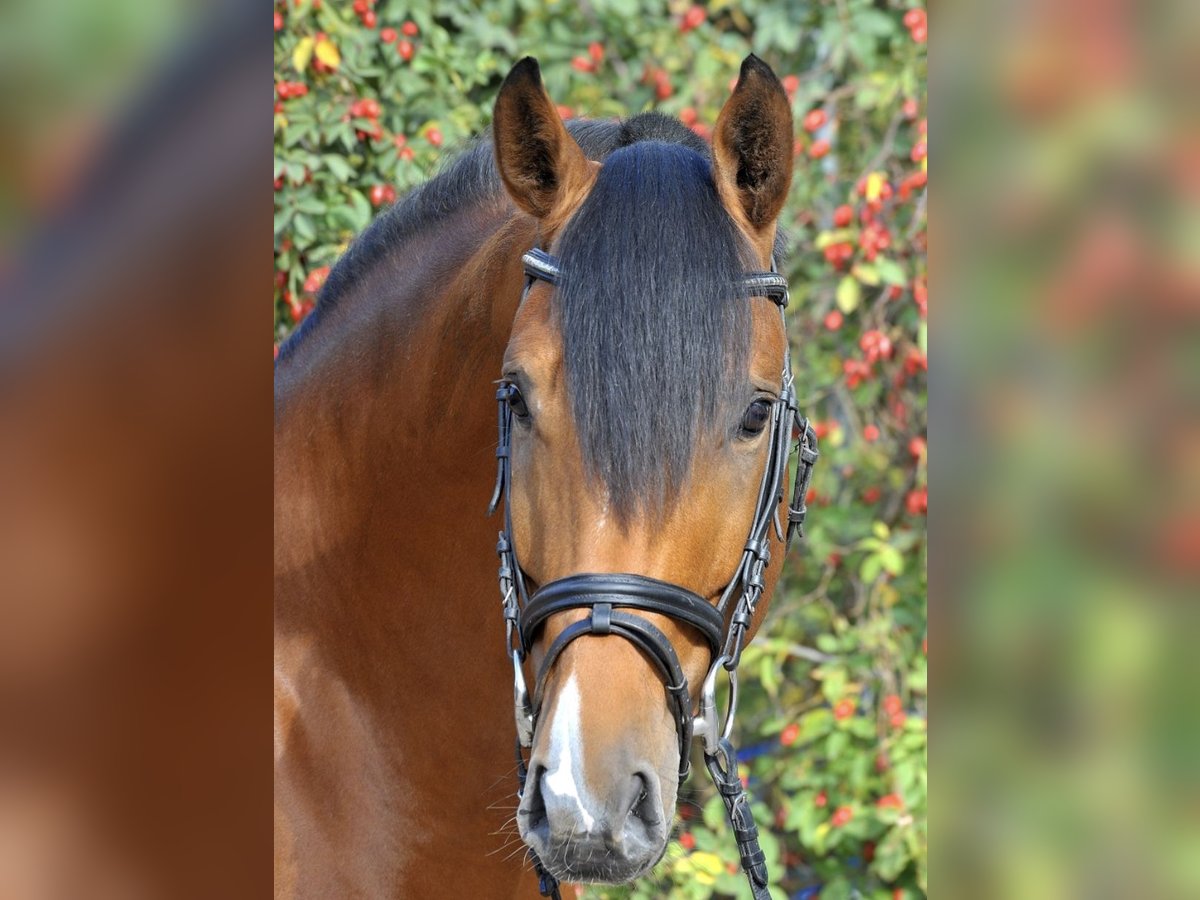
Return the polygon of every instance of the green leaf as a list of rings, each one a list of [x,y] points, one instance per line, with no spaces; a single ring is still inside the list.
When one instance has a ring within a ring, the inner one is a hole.
[[[293,223],[296,235],[296,244],[299,246],[310,246],[316,237],[315,227],[310,217],[302,213],[298,213],[294,216]]]
[[[354,169],[340,156],[332,154],[326,154],[321,157],[325,167],[338,181],[344,182],[350,179],[354,174]]]
[[[702,818],[705,825],[710,829],[715,830],[721,827],[724,822],[726,815],[726,810],[723,801],[720,796],[714,796],[707,801],[703,807]]]
[[[904,559],[902,554],[892,546],[886,546],[880,549],[879,555],[882,568],[893,576],[897,576],[903,573],[904,569]]]
[[[831,762],[835,762],[841,759],[849,747],[850,737],[845,731],[838,730],[829,735],[826,744],[826,756]]]
[[[845,314],[851,313],[859,306],[861,294],[858,282],[854,277],[847,275],[842,278],[836,289],[836,305]]]
[[[825,633],[817,635],[815,643],[818,649],[827,654],[835,654],[839,652],[840,648],[840,643],[835,636]]]
[[[907,278],[903,267],[894,260],[886,257],[876,257],[875,266],[882,281],[887,284],[903,287],[907,285]]]
[[[850,273],[861,283],[868,286],[877,286],[880,282],[880,275],[875,266],[867,263],[855,264]]]
[[[840,229],[842,230],[827,231],[821,232],[815,240],[814,244],[817,250],[824,250],[825,248],[834,244],[843,243],[853,240],[857,232],[853,229]]]

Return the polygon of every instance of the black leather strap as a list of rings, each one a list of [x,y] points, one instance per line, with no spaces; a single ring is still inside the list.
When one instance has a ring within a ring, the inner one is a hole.
[[[742,275],[741,288],[746,297],[765,297],[785,309],[789,302],[788,282],[784,276],[776,272],[752,272]],[[537,279],[553,285],[557,285],[561,277],[561,270],[557,258],[540,248],[535,247],[523,254],[522,261],[527,277]]]
[[[526,650],[530,648],[541,625],[552,615],[570,609],[591,607],[599,603],[606,603],[615,608],[637,609],[645,612],[656,613],[692,626],[703,635],[714,655],[720,650],[724,632],[724,618],[714,606],[698,595],[679,586],[644,576],[629,574],[577,574],[549,583],[535,592],[521,613],[521,639]]]
[[[739,776],[736,753],[729,741],[722,739],[717,754],[705,754],[705,762],[711,777],[726,807],[728,818],[738,846],[742,867],[747,876],[753,900],[770,900],[765,853],[761,849],[758,833],[749,802]]]
[[[690,773],[689,749],[692,740],[693,724],[687,680],[677,655],[670,641],[664,633],[644,617],[613,608],[613,604],[601,601],[591,605],[584,599],[566,608],[590,606],[592,614],[567,626],[552,642],[543,659],[537,676],[533,704],[535,719],[540,713],[545,687],[550,671],[568,645],[586,635],[606,636],[613,635],[626,639],[643,651],[654,663],[664,678],[666,691],[670,699],[680,745],[680,761],[679,778],[682,783]]]

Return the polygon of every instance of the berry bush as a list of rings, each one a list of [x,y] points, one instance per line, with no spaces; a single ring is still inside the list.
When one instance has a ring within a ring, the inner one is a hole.
[[[745,55],[753,50],[777,70],[794,105],[797,167],[783,222],[793,250],[780,264],[791,280],[795,365],[802,408],[815,422],[823,453],[810,491],[807,539],[791,558],[764,630],[744,655],[738,738],[777,898],[919,898],[927,891],[926,377],[927,363],[926,181],[926,11],[903,0],[653,2],[649,0],[594,0],[580,4],[526,0],[415,0],[292,0],[275,5],[274,317],[276,346],[310,310],[330,266],[375,213],[430,176],[440,159],[487,126],[499,81],[518,57],[535,54],[562,116],[611,117],[657,108],[707,137]],[[654,875],[631,887],[587,889],[592,898],[747,896],[719,799],[695,776],[685,788],[677,837]]]

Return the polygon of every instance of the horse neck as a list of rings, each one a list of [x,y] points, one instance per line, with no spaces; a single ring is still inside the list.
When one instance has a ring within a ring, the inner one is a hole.
[[[367,287],[359,296],[335,306],[276,379],[276,619],[283,628],[351,636],[354,654],[385,650],[367,645],[402,633],[405,646],[416,644],[426,621],[439,619],[444,640],[446,617],[477,621],[489,587],[494,590],[496,525],[483,516],[495,470],[495,388],[522,285],[520,255],[535,239],[532,219],[500,210],[457,215],[398,251],[403,257],[360,279]]]

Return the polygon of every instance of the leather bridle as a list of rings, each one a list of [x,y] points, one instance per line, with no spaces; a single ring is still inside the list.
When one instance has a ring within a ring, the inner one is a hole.
[[[682,587],[637,574],[576,574],[545,584],[529,596],[513,540],[511,518],[511,445],[514,386],[505,380],[497,391],[498,415],[497,477],[488,515],[504,500],[504,527],[498,539],[499,576],[509,655],[513,663],[519,793],[524,791],[526,767],[521,749],[531,747],[547,674],[567,645],[585,635],[619,635],[644,651],[662,673],[679,738],[681,783],[690,773],[690,744],[695,733],[703,740],[706,766],[725,804],[755,900],[769,898],[766,865],[730,738],[737,707],[737,666],[764,587],[763,573],[770,560],[770,528],[787,547],[801,531],[806,514],[805,497],[818,452],[816,435],[808,421],[797,412],[789,350],[785,349],[780,393],[772,403],[767,464],[761,480],[751,527],[738,565],[716,605]],[[668,636],[638,612],[662,615],[699,631],[711,649],[712,661],[701,689],[698,716],[692,717],[688,682]],[[566,627],[549,646],[537,674],[532,702],[521,669],[541,626],[554,614],[572,609],[587,609],[590,615]],[[789,298],[787,280],[774,270],[748,273],[741,278],[741,295],[771,299],[784,317]],[[522,256],[526,279],[522,303],[535,279],[556,285],[562,274],[556,258],[536,247]],[[786,534],[780,520],[791,442],[799,438],[799,458]],[[716,683],[723,669],[731,685],[723,724],[716,704]],[[534,855],[544,896],[559,898],[557,882]]]

